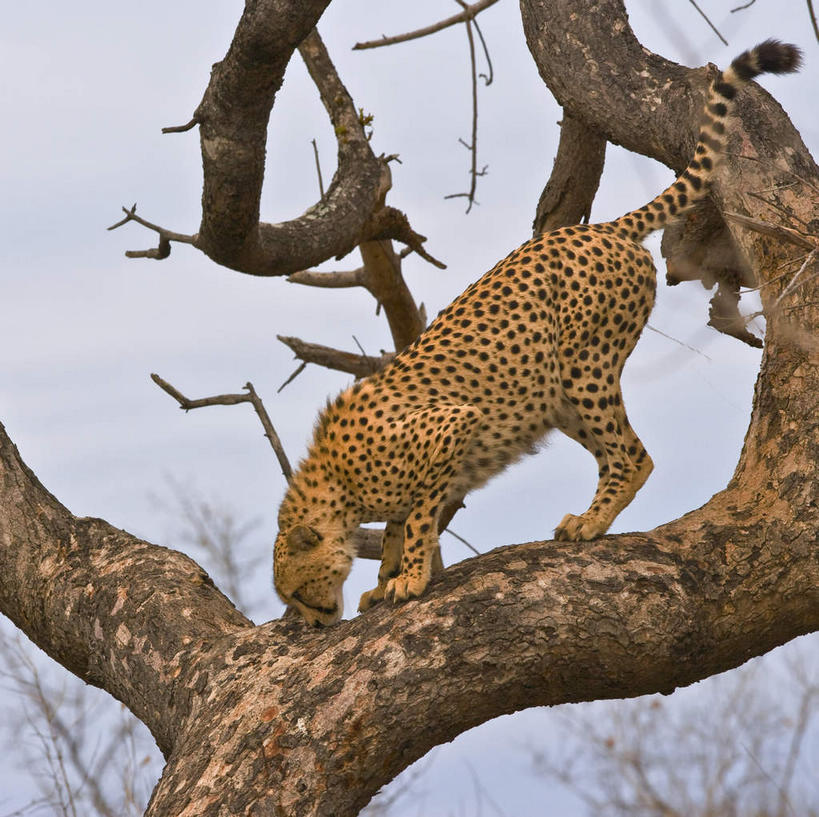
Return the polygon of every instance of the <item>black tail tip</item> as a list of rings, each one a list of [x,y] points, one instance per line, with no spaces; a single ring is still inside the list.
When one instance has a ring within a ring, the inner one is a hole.
[[[778,74],[796,72],[802,64],[802,52],[797,46],[779,41],[775,39],[767,39],[752,50],[758,69],[759,73],[773,73]]]

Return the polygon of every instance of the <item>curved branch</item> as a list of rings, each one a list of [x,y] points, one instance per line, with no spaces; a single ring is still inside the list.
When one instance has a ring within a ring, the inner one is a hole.
[[[339,77],[316,30],[303,31],[306,20],[314,22],[328,1],[312,2],[313,15],[300,4],[278,0],[262,0],[245,10],[226,58],[214,67],[211,81],[194,118],[199,122],[204,174],[201,226],[194,244],[217,263],[247,274],[263,276],[287,275],[349,252],[364,239],[392,237],[407,241],[420,238],[404,224],[392,221],[385,235],[377,218],[391,184],[387,157],[374,156],[355,105]],[[281,224],[260,223],[260,201],[264,171],[268,118],[289,57],[297,45],[330,117],[338,143],[338,167],[333,179],[323,198],[300,217]]]
[[[192,664],[205,645],[252,625],[214,586],[202,568],[181,553],[144,542],[100,519],[75,517],[46,490],[26,466],[0,424],[0,608],[39,648],[88,683],[105,689],[121,701],[150,728],[162,752],[168,754],[187,715],[190,701],[177,693],[176,681]]]

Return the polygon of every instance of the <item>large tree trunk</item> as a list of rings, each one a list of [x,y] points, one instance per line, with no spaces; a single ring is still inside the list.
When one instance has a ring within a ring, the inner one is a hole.
[[[538,542],[504,548],[467,561],[436,578],[422,599],[398,606],[381,604],[366,614],[325,630],[308,629],[298,621],[279,620],[254,628],[189,558],[118,531],[101,520],[74,517],[38,483],[0,427],[0,609],[50,655],[87,682],[108,690],[150,727],[168,762],[148,808],[149,815],[354,815],[378,789],[432,747],[490,718],[531,706],[667,691],[734,666],[819,626],[819,370],[815,340],[819,322],[817,280],[807,280],[773,310],[782,282],[762,288],[768,315],[766,345],[745,446],[731,483],[702,508],[647,533],[608,536],[591,543]],[[522,2],[527,38],[543,78],[568,111],[611,139],[680,168],[695,142],[696,120],[708,72],[681,68],[643,51],[630,32],[621,2]],[[797,134],[773,99],[751,87],[729,148],[762,161],[726,160],[714,196],[719,208],[749,213],[739,191],[767,189],[796,175],[817,186],[819,174]],[[803,251],[740,228],[734,234],[762,282],[773,278],[779,264]],[[807,223],[817,218],[817,197],[788,187],[780,199]]]

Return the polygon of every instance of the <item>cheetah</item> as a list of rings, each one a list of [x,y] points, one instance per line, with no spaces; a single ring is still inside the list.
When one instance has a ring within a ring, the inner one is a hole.
[[[798,48],[770,39],[737,57],[711,85],[693,158],[678,179],[649,203],[608,223],[575,225],[533,237],[501,261],[449,305],[416,340],[380,372],[354,384],[326,406],[317,421],[312,442],[281,503],[274,552],[274,581],[279,596],[314,626],[335,623],[342,615],[342,587],[354,558],[353,531],[364,521],[386,521],[377,587],[361,595],[360,611],[385,598],[399,602],[419,595],[426,589],[438,551],[438,520],[443,506],[458,501],[534,448],[550,429],[558,429],[590,451],[599,465],[598,487],[589,508],[580,515],[567,514],[554,531],[557,540],[591,540],[605,533],[619,512],[630,503],[653,469],[653,462],[629,423],[620,390],[620,374],[645,325],[654,302],[656,271],[642,240],[704,197],[724,141],[725,125],[739,87],[763,72],[784,73],[797,70],[802,59]]]

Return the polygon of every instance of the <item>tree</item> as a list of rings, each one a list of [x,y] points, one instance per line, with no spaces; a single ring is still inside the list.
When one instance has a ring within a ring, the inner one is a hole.
[[[719,213],[738,213],[754,221],[727,220],[761,285],[767,320],[766,346],[745,447],[730,485],[702,508],[652,531],[574,545],[538,542],[493,552],[448,570],[419,602],[375,611],[326,631],[311,631],[284,619],[255,628],[186,556],[139,540],[101,520],[73,517],[36,479],[5,435],[2,440],[0,608],[31,639],[79,677],[110,692],[148,725],[168,761],[148,814],[227,813],[355,814],[379,787],[431,747],[495,715],[534,705],[666,691],[727,668],[817,627],[816,462],[815,279],[810,278],[816,247],[809,237],[766,225],[766,206],[741,191],[774,191],[776,206],[798,225],[815,225],[817,168],[779,106],[757,89],[747,110],[713,197]],[[335,81],[313,28],[325,5],[278,2],[249,5],[198,111],[205,177],[202,223],[196,238],[162,231],[155,257],[165,256],[173,240],[188,240],[223,265],[254,274],[271,270],[282,275],[369,242],[396,239],[421,252],[422,242],[403,215],[385,205],[387,162],[368,153],[362,120],[339,87],[324,89],[340,140],[337,178],[311,216],[277,227],[259,224],[265,124],[285,67],[296,45],[318,66],[317,83]],[[603,138],[681,168],[695,140],[694,124],[709,72],[680,68],[642,50],[629,28],[621,2],[588,3],[582,16],[576,3],[522,4],[524,26],[538,70],[567,113],[563,135],[585,153],[600,151]],[[587,210],[595,179],[582,184],[586,205],[570,216],[542,206],[539,224],[577,217]],[[573,179],[571,157],[560,160],[563,177]],[[778,279],[783,263],[798,274]]]
[[[563,712],[561,754],[532,747],[533,770],[547,782],[558,781],[568,786],[588,806],[588,813],[605,817],[707,817],[816,815],[818,792],[811,762],[811,734],[818,690],[810,647],[804,643],[789,645],[790,657],[782,661],[768,684],[759,661],[750,662],[737,671],[704,681],[707,690],[684,690],[684,700],[672,705],[658,694],[635,700],[588,704],[579,707],[579,711]]]

